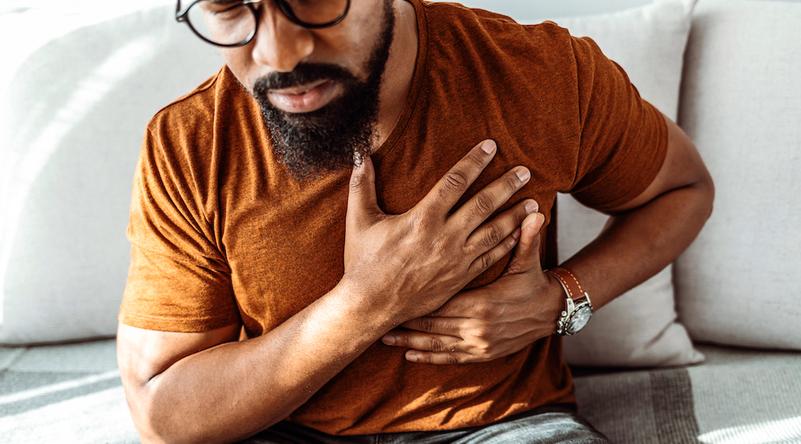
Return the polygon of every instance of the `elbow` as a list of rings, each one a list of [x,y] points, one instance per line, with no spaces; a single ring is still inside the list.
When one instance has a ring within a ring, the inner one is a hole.
[[[187,442],[187,433],[176,434],[177,428],[171,421],[171,412],[160,407],[161,404],[154,381],[152,380],[126,389],[126,396],[133,421],[142,443],[153,444]]]
[[[703,206],[705,213],[704,221],[708,220],[713,213],[714,209],[715,191],[715,187],[714,182],[710,174],[705,169],[706,173],[704,179],[700,183],[700,187],[702,191],[704,205]]]
[[[149,387],[147,383],[142,383],[134,387],[126,388],[126,397],[133,422],[139,434],[141,442],[151,444],[172,442],[163,432],[164,428],[163,419],[157,412],[154,401],[154,397],[152,387]]]
[[[188,420],[188,416],[200,417],[202,415],[195,415],[185,406],[178,406],[171,390],[159,384],[163,382],[158,375],[145,383],[139,384],[135,402],[129,402],[136,429],[140,436],[141,442],[145,444],[182,443],[192,444],[197,443],[222,443],[231,441],[231,435],[224,436],[216,433],[209,429],[207,424],[202,421]]]

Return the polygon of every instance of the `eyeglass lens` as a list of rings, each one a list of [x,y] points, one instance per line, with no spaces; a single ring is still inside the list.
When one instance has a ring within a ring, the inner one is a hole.
[[[234,45],[249,40],[256,29],[256,16],[247,4],[240,1],[210,0],[203,0],[192,5],[187,14],[187,18],[195,31],[208,40],[223,45]],[[325,24],[338,19],[345,11],[347,7],[347,0],[284,0],[285,4],[290,8],[296,19],[306,24],[313,25]],[[257,4],[257,8],[265,6]]]

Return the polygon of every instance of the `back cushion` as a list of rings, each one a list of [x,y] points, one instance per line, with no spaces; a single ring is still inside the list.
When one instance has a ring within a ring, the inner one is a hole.
[[[18,68],[0,105],[4,108],[0,144],[2,190],[0,244],[0,343],[12,344],[57,341],[113,335],[128,264],[129,245],[125,237],[133,172],[148,119],[161,107],[211,76],[223,63],[214,48],[204,44],[173,19],[174,6],[169,5],[127,15],[70,32],[38,49]]]
[[[764,1],[702,2],[695,18],[686,57],[681,104],[681,123],[695,141],[716,183],[715,211],[695,242],[676,263],[676,280],[680,316],[694,339],[724,344],[801,350],[801,148],[801,3]]]

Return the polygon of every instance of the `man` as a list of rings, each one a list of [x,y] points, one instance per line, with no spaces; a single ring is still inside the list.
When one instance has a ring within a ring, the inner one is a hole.
[[[523,26],[502,15],[449,3],[425,3],[420,0],[240,1],[205,0],[178,4],[177,16],[205,41],[220,46],[227,65],[196,89],[159,111],[149,124],[135,176],[127,235],[132,245],[128,279],[119,316],[118,362],[134,422],[146,442],[318,442],[606,442],[606,438],[575,413],[572,376],[562,357],[560,335],[577,333],[592,312],[671,263],[693,240],[712,211],[714,185],[693,144],[677,126],[639,96],[621,68],[607,58],[590,38],[576,38],[553,22]],[[574,257],[557,265],[553,221],[556,192],[569,192],[586,205],[612,216],[602,234]]]

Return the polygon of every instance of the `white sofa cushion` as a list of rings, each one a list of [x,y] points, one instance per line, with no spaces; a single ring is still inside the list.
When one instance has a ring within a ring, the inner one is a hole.
[[[734,1],[730,2],[702,2],[695,18],[687,52],[680,121],[696,143],[716,183],[715,211],[695,242],[675,263],[679,313],[694,339],[724,344],[801,350],[801,163],[801,2]]]
[[[568,362],[575,365],[594,366],[670,366],[697,363],[703,360],[703,355],[695,350],[685,328],[677,321],[671,264],[660,272],[640,285],[621,295],[595,313],[589,325],[578,335],[565,338],[564,349]],[[597,42],[606,55],[622,66],[642,96],[673,120],[677,120],[679,93],[685,46],[689,32],[695,0],[657,0],[651,4],[618,12],[583,17],[559,18],[552,20],[569,29],[572,35],[587,35]],[[587,208],[568,195],[559,193],[557,226],[560,262],[568,259],[598,235],[606,222],[607,216]],[[535,21],[520,16],[522,23]]]
[[[17,70],[0,104],[8,117],[0,120],[0,197],[0,343],[10,344],[59,341],[115,335],[117,315],[129,260],[129,245],[125,236],[133,172],[148,119],[161,107],[195,87],[220,67],[222,62],[214,48],[203,44],[183,25],[177,25],[172,17],[173,5],[133,13],[74,30],[38,48]]]

